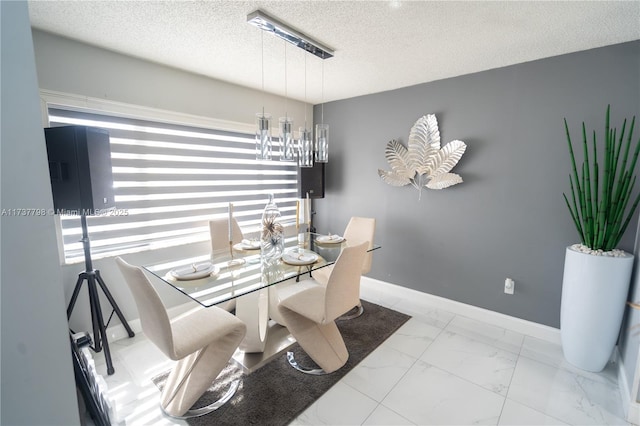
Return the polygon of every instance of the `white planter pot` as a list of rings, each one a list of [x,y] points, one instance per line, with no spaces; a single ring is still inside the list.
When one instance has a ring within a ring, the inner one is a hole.
[[[621,257],[598,256],[577,251],[571,247],[566,248],[561,306],[561,338],[564,355],[568,362],[582,369],[593,372],[599,372],[605,367],[612,354],[618,337],[630,283],[634,257],[626,253]]]

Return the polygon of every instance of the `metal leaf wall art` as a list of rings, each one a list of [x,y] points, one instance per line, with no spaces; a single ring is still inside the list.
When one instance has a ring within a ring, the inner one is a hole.
[[[450,172],[460,159],[466,150],[466,144],[459,140],[452,141],[441,148],[440,135],[435,114],[429,114],[417,120],[411,129],[407,148],[395,139],[388,142],[385,151],[385,156],[392,170],[388,171],[378,169],[378,173],[384,182],[393,186],[403,186],[410,184],[418,190],[420,199],[423,186],[430,189],[443,189],[462,182],[462,178],[457,174]]]

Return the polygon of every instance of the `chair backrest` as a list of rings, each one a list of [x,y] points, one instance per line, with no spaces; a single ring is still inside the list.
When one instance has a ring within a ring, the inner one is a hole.
[[[175,359],[175,354],[173,337],[170,320],[166,309],[157,292],[153,287],[151,283],[140,268],[129,264],[119,257],[117,257],[116,262],[132,293],[138,310],[143,331],[148,338],[166,355],[172,359]]]
[[[325,321],[331,321],[347,312],[360,303],[360,290],[361,266],[366,254],[367,246],[367,242],[362,242],[361,244],[344,248],[337,259],[332,270],[327,283],[325,297]]]
[[[211,241],[212,253],[230,249],[229,248],[229,221],[227,217],[223,219],[214,219],[209,221],[210,235]],[[232,218],[232,236],[233,244],[241,242],[243,238],[243,233],[235,218]]]
[[[373,248],[373,244],[375,231],[376,222],[375,218],[356,217],[352,217],[346,227],[344,233],[345,238],[349,244],[359,244],[364,241],[368,242],[367,250]],[[373,252],[368,252],[365,256],[362,267],[362,274],[366,274],[370,272],[372,265]]]

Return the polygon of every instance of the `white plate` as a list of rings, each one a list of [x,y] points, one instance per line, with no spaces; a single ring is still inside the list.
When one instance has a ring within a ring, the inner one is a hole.
[[[345,238],[341,236],[337,235],[321,235],[323,236],[318,236],[316,239],[317,242],[322,243],[340,243],[346,240],[345,239]]]
[[[178,280],[192,280],[204,278],[213,274],[217,274],[219,270],[216,266],[209,262],[205,262],[203,263],[195,264],[187,266],[176,268],[170,271],[169,275]]]
[[[298,266],[303,265],[307,265],[315,263],[318,259],[318,255],[314,253],[310,252],[299,253],[297,252],[288,252],[282,255],[282,259],[285,263]]]
[[[233,246],[234,249],[239,251],[246,250],[259,250],[261,247],[261,242],[259,241],[243,240],[242,242],[238,243]]]

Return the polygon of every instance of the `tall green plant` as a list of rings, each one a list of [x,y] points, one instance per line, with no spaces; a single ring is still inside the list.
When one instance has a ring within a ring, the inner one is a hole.
[[[611,251],[618,245],[640,201],[640,193],[636,198],[630,210],[625,214],[636,179],[635,168],[640,150],[640,138],[637,142],[630,162],[628,162],[635,121],[635,115],[632,119],[628,135],[625,142],[626,119],[624,120],[619,137],[616,128],[610,128],[610,104],[607,108],[604,141],[604,161],[601,166],[598,157],[596,134],[594,130],[592,145],[592,160],[589,156],[587,135],[584,121],[582,125],[583,153],[584,160],[579,173],[576,163],[571,138],[565,117],[564,122],[573,170],[570,180],[572,203],[568,199],[565,193],[563,195],[581,239],[582,244],[593,250]]]

